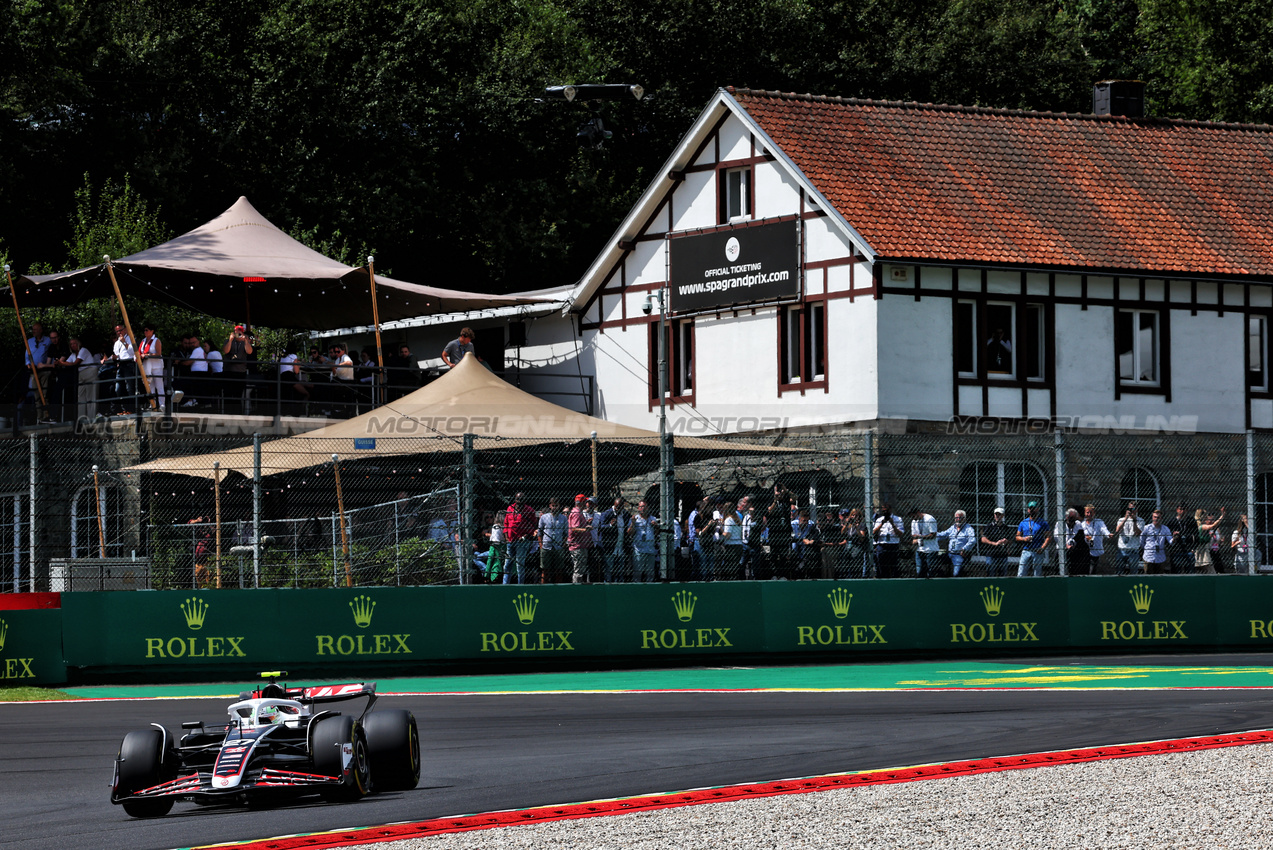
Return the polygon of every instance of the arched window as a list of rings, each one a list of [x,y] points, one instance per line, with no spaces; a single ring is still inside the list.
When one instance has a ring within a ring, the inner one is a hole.
[[[1255,498],[1255,512],[1254,523],[1257,534],[1254,544],[1261,554],[1261,563],[1256,566],[1260,568],[1269,563],[1270,546],[1273,545],[1273,528],[1269,527],[1273,519],[1273,473],[1261,473],[1256,477]]]
[[[29,513],[23,509],[28,495],[19,493],[0,494],[0,592],[19,592],[29,588],[25,583],[30,577],[29,565],[26,561],[25,554],[28,550],[29,536]]]
[[[110,557],[124,557],[128,554],[125,550],[124,523],[121,516],[122,504],[122,492],[120,487],[112,482],[103,484],[97,492],[99,504],[94,504],[94,486],[88,483],[76,491],[71,503],[70,549],[72,558],[94,558],[100,556],[102,536],[105,542],[105,556]],[[101,510],[101,533],[99,536],[98,513],[99,505]]]
[[[1134,467],[1127,470],[1122,480],[1117,514],[1122,517],[1122,511],[1128,502],[1134,502],[1137,507],[1137,515],[1147,521],[1155,509],[1161,508],[1159,484],[1155,476],[1146,468]]]
[[[1045,479],[1040,469],[1029,463],[1002,461],[978,461],[964,467],[961,474],[960,503],[969,514],[969,521],[977,527],[992,521],[994,507],[1005,507],[1008,523],[1015,524],[1024,514],[1025,506],[1032,500],[1040,505],[1035,516],[1043,519],[1050,516]]]

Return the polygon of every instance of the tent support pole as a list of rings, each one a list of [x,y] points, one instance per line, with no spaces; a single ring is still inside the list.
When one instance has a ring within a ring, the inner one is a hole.
[[[153,409],[158,409],[155,399],[151,398],[151,391],[150,384],[143,365],[137,355],[138,348],[137,339],[133,332],[127,310],[121,294],[109,255],[104,255],[103,257],[120,309],[126,333],[134,349],[134,366],[137,370],[141,379],[147,397]]]
[[[333,453],[332,458],[335,480],[341,539],[346,582],[346,587],[353,587],[350,556],[350,549],[347,531],[345,512],[343,501],[343,493],[340,474],[339,456]]]
[[[99,468],[96,464],[92,467],[94,483],[94,501],[95,505],[99,542],[99,557],[106,558],[106,553],[104,535],[104,525],[102,511],[102,493],[99,481]]]
[[[374,256],[367,256],[368,263],[373,321],[375,333],[378,371],[378,375],[382,377],[379,382],[373,382],[373,405],[384,404],[384,393],[385,379],[380,322],[379,318],[374,269]]]
[[[28,337],[25,330],[17,300],[16,293],[11,276],[9,264],[5,264],[4,269],[12,298],[21,336],[23,340],[29,363],[33,381],[42,411],[47,409],[47,403],[45,399]]]

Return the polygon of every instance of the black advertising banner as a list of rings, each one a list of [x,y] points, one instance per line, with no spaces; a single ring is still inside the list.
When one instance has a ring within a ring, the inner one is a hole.
[[[715,232],[669,238],[670,287],[670,311],[683,313],[726,308],[737,304],[795,298],[800,295],[800,269],[799,222],[795,219],[774,223],[732,228]]]

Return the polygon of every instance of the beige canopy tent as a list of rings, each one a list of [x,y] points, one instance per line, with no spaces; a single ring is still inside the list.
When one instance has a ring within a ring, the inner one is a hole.
[[[304,434],[261,443],[261,475],[270,476],[330,463],[332,454],[338,454],[343,461],[462,451],[464,434],[473,434],[473,449],[480,451],[536,444],[574,444],[590,440],[594,431],[600,441],[650,446],[653,465],[657,466],[658,433],[619,424],[572,411],[515,388],[488,370],[470,353],[460,364],[437,380],[403,398],[359,416]],[[127,468],[129,472],[147,471],[213,478],[214,464],[219,462],[221,473],[236,472],[249,477],[254,473],[254,448],[249,446],[222,452],[156,460]],[[674,443],[679,460],[734,454],[772,454],[790,451],[782,448],[714,439],[677,436]]]
[[[376,275],[374,280],[378,315],[373,317],[370,267],[349,267],[301,244],[261,215],[243,196],[217,218],[174,239],[112,262],[124,298],[140,297],[171,303],[225,319],[275,327],[329,329],[435,314],[538,303],[544,299],[474,293],[418,285]],[[12,285],[24,308],[73,304],[94,297],[114,297],[106,264],[56,274],[17,277]]]

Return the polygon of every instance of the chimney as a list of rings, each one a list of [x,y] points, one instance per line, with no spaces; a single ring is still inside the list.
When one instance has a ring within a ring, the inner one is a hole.
[[[1093,99],[1093,112],[1097,115],[1113,115],[1139,119],[1145,117],[1144,103],[1145,83],[1141,81],[1129,80],[1107,80],[1095,83]]]

